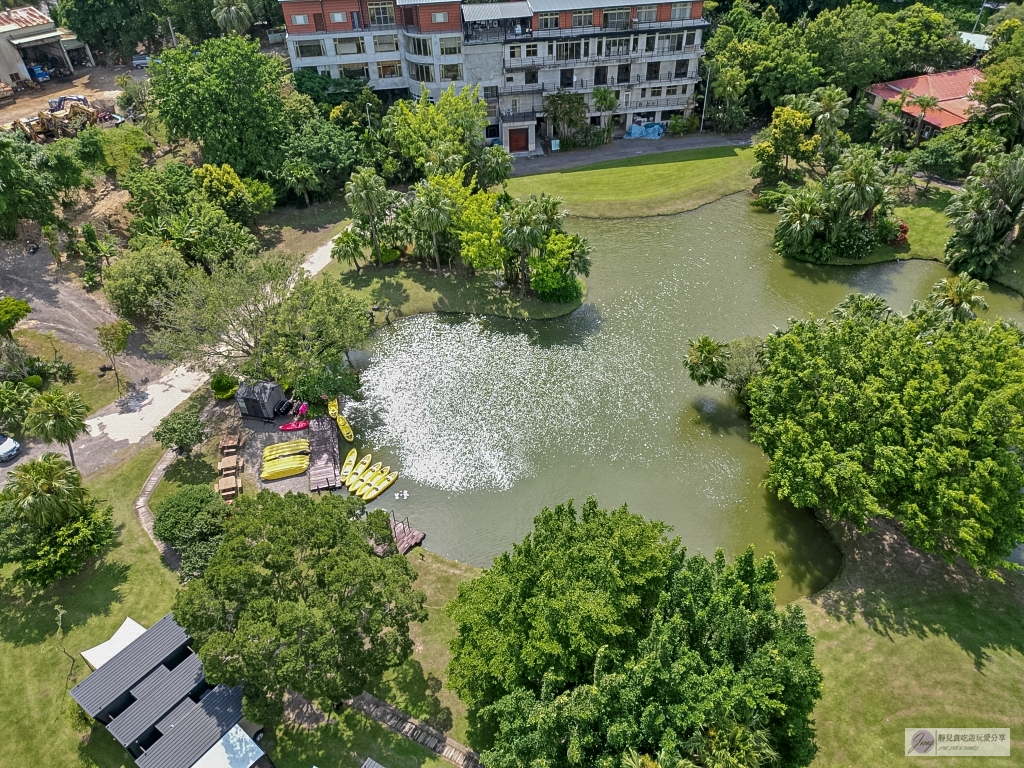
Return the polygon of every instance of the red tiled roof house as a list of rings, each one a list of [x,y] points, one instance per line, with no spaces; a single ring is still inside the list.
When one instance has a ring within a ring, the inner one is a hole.
[[[873,85],[867,90],[868,96],[867,105],[870,111],[877,113],[885,102],[898,99],[905,90],[908,94],[908,101],[912,96],[929,95],[936,96],[939,102],[938,108],[926,111],[922,139],[929,139],[945,128],[966,123],[969,116],[969,109],[977,104],[971,98],[971,92],[975,82],[983,78],[983,73],[976,66],[962,69],[910,77]],[[905,123],[910,127],[915,127],[921,110],[906,102],[902,108]]]

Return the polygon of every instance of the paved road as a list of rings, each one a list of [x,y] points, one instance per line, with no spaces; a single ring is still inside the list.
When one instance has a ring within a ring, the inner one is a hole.
[[[519,157],[514,160],[513,177],[566,170],[605,161],[687,149],[727,146],[748,146],[753,132],[749,132],[727,135],[708,133],[673,138],[666,136],[659,140],[636,139],[617,139],[602,147],[582,149],[564,153],[554,153],[541,157]]]

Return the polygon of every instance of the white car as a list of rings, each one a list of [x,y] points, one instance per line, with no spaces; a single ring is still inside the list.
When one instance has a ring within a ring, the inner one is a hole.
[[[19,455],[21,451],[21,446],[18,442],[6,435],[0,433],[0,461],[10,461]]]

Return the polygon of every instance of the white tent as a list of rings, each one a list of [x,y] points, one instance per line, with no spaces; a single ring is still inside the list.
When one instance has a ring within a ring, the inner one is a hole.
[[[90,649],[80,652],[91,668],[97,669],[139,637],[146,631],[143,626],[128,617],[110,639],[103,643]]]

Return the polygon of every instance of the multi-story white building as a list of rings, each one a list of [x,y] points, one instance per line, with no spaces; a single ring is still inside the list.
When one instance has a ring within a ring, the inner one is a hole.
[[[589,96],[597,85],[615,89],[619,104],[614,114],[622,116],[627,124],[637,117],[660,121],[675,113],[689,114],[693,107],[693,94],[706,23],[702,16],[702,2],[658,2],[628,6],[614,0],[549,0],[464,4],[450,0],[281,0],[288,32],[287,43],[294,69],[311,68],[328,75],[367,78],[374,90],[406,89],[417,97],[425,86],[434,97],[450,85],[480,85],[481,97],[487,101],[491,120],[486,137],[500,140],[511,152],[534,151],[538,133],[545,134],[544,96],[559,90],[585,94],[594,124],[601,119]]]

